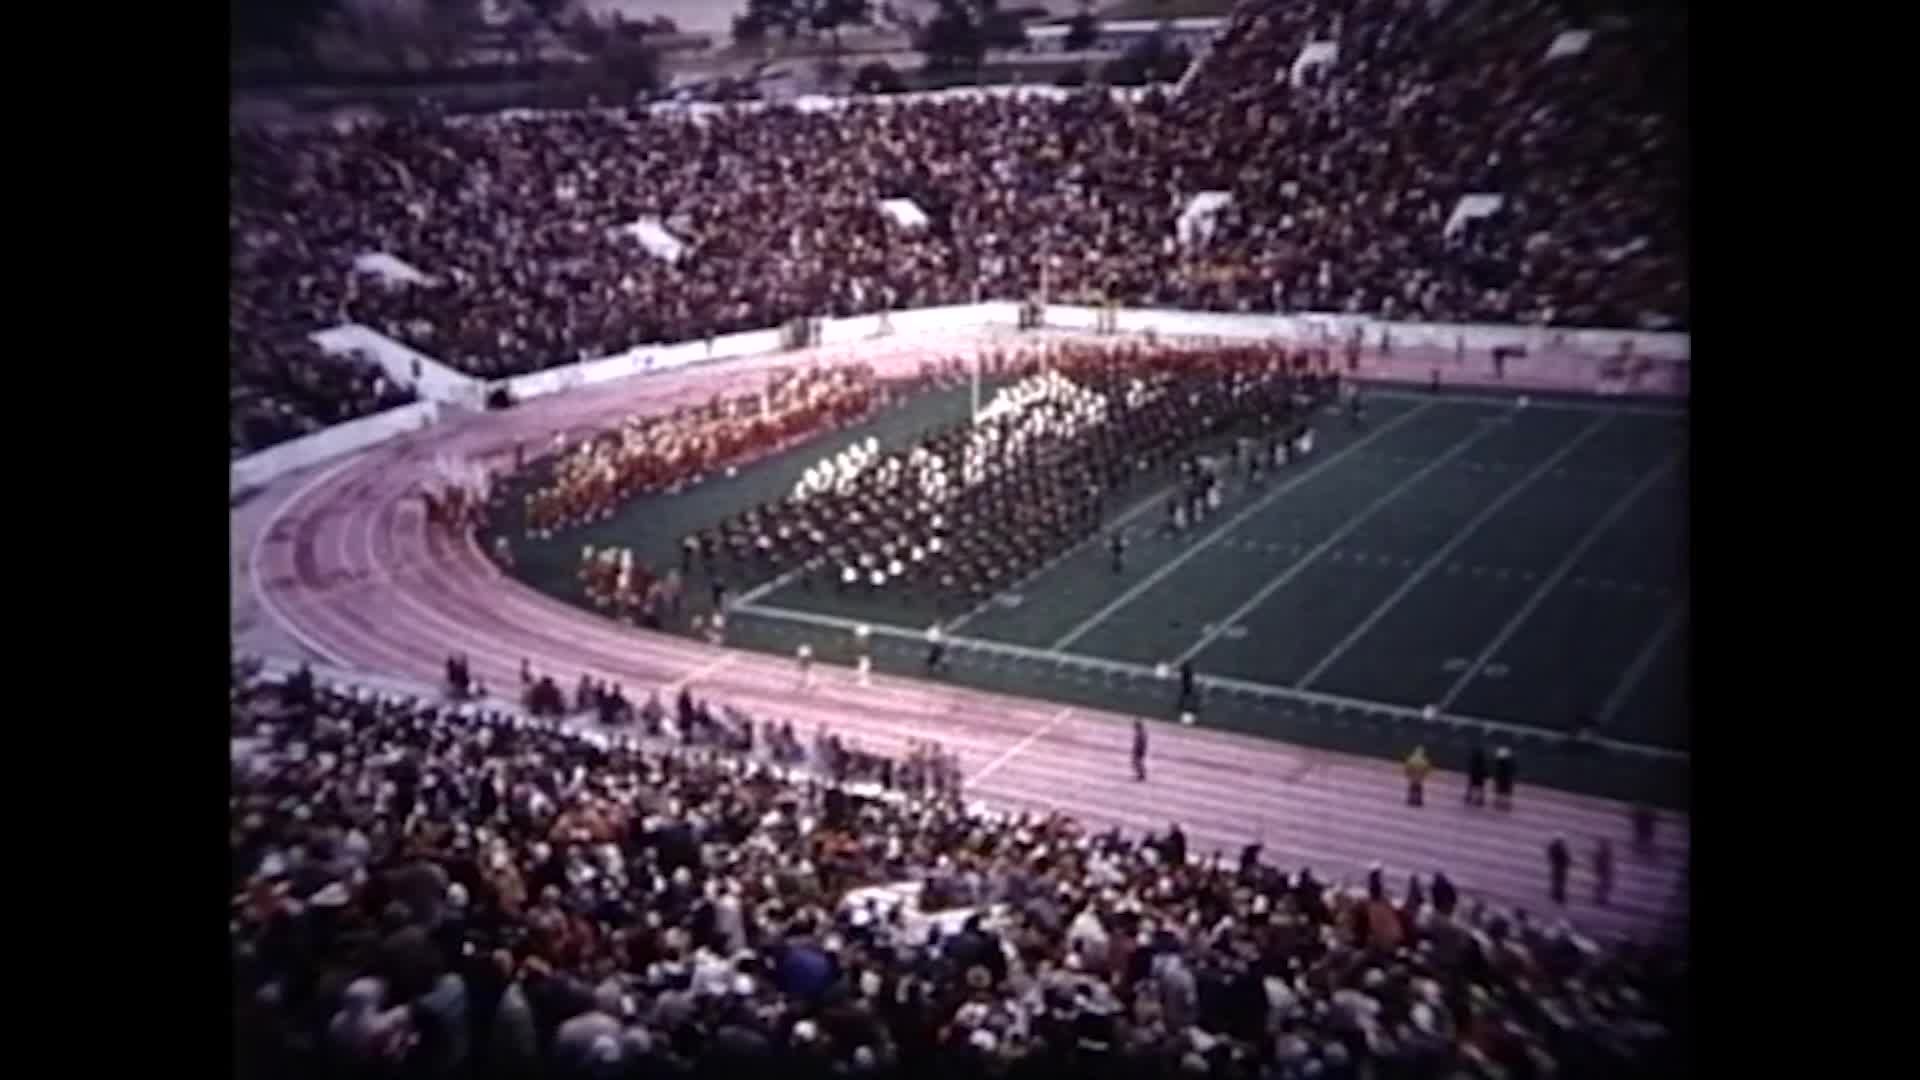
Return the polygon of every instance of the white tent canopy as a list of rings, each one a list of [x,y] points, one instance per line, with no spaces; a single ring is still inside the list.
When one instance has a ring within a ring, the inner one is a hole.
[[[615,231],[633,238],[650,254],[669,263],[677,262],[687,249],[685,243],[664,228],[658,218],[643,217]]]
[[[1232,203],[1232,196],[1228,191],[1202,191],[1192,197],[1176,221],[1176,235],[1181,244],[1190,245],[1203,242],[1211,237],[1215,219],[1219,212]]]
[[[1339,55],[1339,44],[1335,41],[1314,41],[1305,45],[1286,74],[1287,81],[1296,86],[1300,84],[1307,70],[1336,63]]]
[[[389,286],[428,284],[431,279],[417,268],[390,254],[384,253],[364,253],[355,257],[353,265],[356,272],[377,278]]]
[[[1576,29],[1559,32],[1550,45],[1543,59],[1550,61],[1560,57],[1579,55],[1587,49],[1593,36],[1591,31]]]
[[[1468,221],[1489,216],[1498,211],[1504,202],[1504,196],[1498,194],[1480,193],[1461,196],[1443,229],[1443,237],[1452,238],[1462,230]]]
[[[879,204],[881,211],[902,227],[912,229],[923,228],[927,226],[930,220],[921,208],[910,199],[895,199],[881,200]]]

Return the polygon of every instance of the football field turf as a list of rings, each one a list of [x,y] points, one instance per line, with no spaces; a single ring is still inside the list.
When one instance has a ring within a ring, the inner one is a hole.
[[[1675,805],[1687,799],[1686,584],[1687,457],[1684,413],[1677,407],[1566,399],[1548,400],[1379,391],[1360,429],[1333,415],[1320,420],[1315,454],[1256,485],[1234,476],[1218,513],[1174,536],[1163,527],[1171,474],[1142,477],[1111,501],[1100,536],[951,622],[945,679],[992,690],[1162,718],[1173,716],[1177,682],[1160,667],[1190,659],[1203,684],[1199,723],[1337,749],[1399,757],[1421,743],[1442,767],[1457,767],[1475,740],[1514,746],[1525,781]],[[638,500],[614,519],[541,545],[516,538],[522,579],[576,601],[580,545],[624,544],[657,567],[677,562],[678,537],[749,504],[781,495],[818,458],[872,432],[890,449],[931,425],[966,415],[964,389],[924,394],[904,406],[683,494]],[[873,625],[875,666],[909,675],[923,672],[931,607],[895,593],[841,593],[827,584],[727,582],[748,595],[728,617],[728,643],[789,654],[805,641],[824,662],[849,663],[854,622]],[[1123,570],[1115,574],[1104,538],[1116,527],[1128,538]],[[1567,739],[1583,716],[1596,736],[1577,745]],[[695,611],[705,607],[704,585],[696,579]]]

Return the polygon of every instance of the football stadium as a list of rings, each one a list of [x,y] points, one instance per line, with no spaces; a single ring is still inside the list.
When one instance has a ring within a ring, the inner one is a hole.
[[[448,65],[462,42],[529,40],[544,80],[596,73],[592,101],[450,108],[411,76],[376,106],[235,119],[231,134],[231,926],[237,1070],[257,1076],[653,1077],[662,1075],[1416,1077],[1674,1074],[1689,1071],[1689,380],[1684,7],[1299,0],[1019,10],[979,0],[883,5],[754,0],[716,41],[576,5],[368,3],[245,28],[248,41],[339,41],[400,26]],[[821,49],[817,86],[716,76]],[[956,86],[876,86],[867,68],[909,53]],[[643,89],[606,75],[645,62]]]

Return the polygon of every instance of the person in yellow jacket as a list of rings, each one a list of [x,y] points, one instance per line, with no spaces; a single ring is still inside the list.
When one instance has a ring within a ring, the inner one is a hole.
[[[1412,806],[1423,806],[1423,785],[1432,767],[1423,746],[1417,746],[1405,760],[1404,767],[1408,785],[1407,803]]]

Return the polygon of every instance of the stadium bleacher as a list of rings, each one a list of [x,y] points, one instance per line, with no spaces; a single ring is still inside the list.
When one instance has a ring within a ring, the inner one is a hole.
[[[1646,19],[1584,24],[1549,2],[1412,4],[1375,0],[1245,6],[1184,91],[1125,102],[1096,91],[1068,98],[1002,97],[910,103],[856,102],[843,109],[802,113],[786,109],[411,119],[350,129],[238,133],[232,142],[235,295],[304,330],[358,320],[470,374],[496,378],[663,342],[776,326],[792,318],[1032,296],[1045,284],[1050,297],[1208,310],[1365,312],[1402,319],[1681,329],[1687,320],[1684,135],[1665,91],[1685,49],[1684,26]],[[384,252],[429,274],[428,285],[349,286],[354,258]],[[1204,244],[1176,242],[1175,220],[1197,192],[1231,195]],[[672,263],[651,256],[619,230],[644,217],[658,218],[688,249]],[[237,327],[236,369],[284,368],[271,341]],[[925,229],[899,225],[878,208],[893,198],[909,198],[933,219]],[[1335,58],[1293,78],[1294,61],[1313,42],[1338,42]],[[1498,211],[1448,227],[1466,196],[1498,196]],[[1555,45],[1567,31],[1585,29],[1580,49]]]
[[[626,1077],[789,1074],[811,1076],[1605,1076],[1662,1074],[1673,1069],[1683,972],[1662,952],[1605,943],[1463,898],[1444,877],[1321,883],[1307,867],[1271,867],[1251,848],[1235,859],[1189,852],[1176,824],[1156,836],[1090,835],[1064,816],[999,818],[944,798],[861,795],[761,746],[743,754],[531,719],[512,705],[439,701],[263,673],[239,660],[231,681],[233,960],[241,1075]]]

